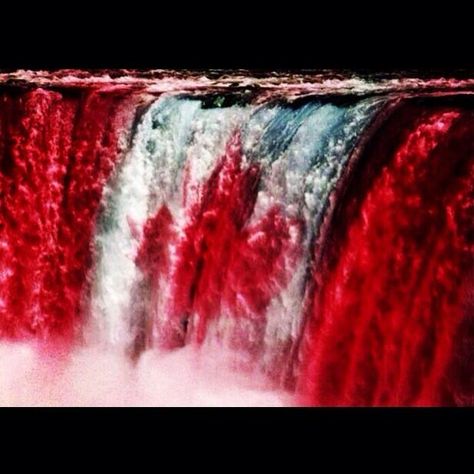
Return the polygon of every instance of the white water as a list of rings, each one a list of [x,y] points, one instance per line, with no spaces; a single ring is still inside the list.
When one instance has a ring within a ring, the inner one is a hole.
[[[303,219],[306,225],[300,259],[289,283],[272,301],[267,311],[261,370],[271,369],[282,356],[282,350],[295,340],[301,328],[305,279],[311,255],[309,245],[320,215],[361,130],[368,124],[383,102],[372,99],[346,106],[312,103],[291,109],[283,105],[242,106],[203,108],[200,99],[164,96],[151,104],[140,120],[130,148],[104,191],[104,211],[99,219],[98,231],[94,239],[96,262],[92,278],[91,319],[86,331],[86,341],[123,351],[129,349],[136,335],[139,309],[144,304],[139,289],[144,277],[134,263],[141,240],[144,224],[165,203],[172,214],[178,236],[189,222],[189,209],[200,197],[204,185],[234,132],[240,129],[244,154],[242,167],[254,160],[261,165],[263,173],[254,211],[247,225],[257,222],[273,205],[278,205],[287,216]],[[249,324],[244,331],[251,338],[259,337],[251,321],[238,320],[223,307],[221,316],[208,329],[208,342],[212,345],[219,341],[225,345],[236,331],[243,332],[234,325]],[[172,267],[169,275],[161,277],[159,300],[154,303],[152,331],[167,324],[168,287],[174,271]],[[172,259],[178,242],[172,242],[169,249]],[[158,341],[158,334],[152,333],[147,340]],[[289,232],[294,239],[298,238],[296,227]],[[287,140],[287,147],[278,147],[281,140]],[[269,133],[276,122],[276,131]]]
[[[134,262],[142,236],[143,227],[149,217],[154,215],[162,204],[166,204],[178,223],[177,230],[182,230],[186,221],[182,182],[184,165],[188,174],[187,193],[193,201],[198,199],[200,188],[209,176],[217,159],[224,153],[225,146],[233,131],[241,124],[244,110],[234,107],[223,110],[213,109],[201,110],[199,101],[165,97],[154,102],[141,119],[133,140],[132,147],[119,167],[116,177],[106,186],[104,212],[99,221],[99,230],[95,237],[96,263],[93,280],[91,300],[91,323],[87,329],[87,339],[107,346],[127,349],[134,338],[135,305],[133,290],[139,286],[142,276]],[[162,318],[166,319],[166,285],[170,282],[164,281],[160,288],[164,291],[161,306],[155,310]]]
[[[70,355],[61,357],[47,357],[33,345],[24,343],[1,343],[0,348],[0,406],[160,406],[164,407],[193,406],[217,407],[252,406],[266,407],[292,405],[292,398],[286,394],[276,391],[265,385],[264,378],[255,373],[243,375],[232,369],[234,357],[231,353],[207,349],[198,351],[190,347],[169,353],[146,351],[134,365],[122,352],[96,347],[77,349]]]

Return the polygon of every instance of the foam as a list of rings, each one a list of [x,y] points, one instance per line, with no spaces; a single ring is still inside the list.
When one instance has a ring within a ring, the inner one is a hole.
[[[198,350],[192,346],[166,353],[147,351],[135,362],[121,352],[94,346],[78,348],[66,355],[54,355],[31,343],[4,343],[0,343],[0,406],[162,406],[166,407],[183,406],[208,407],[229,406],[271,407],[291,405],[291,398],[284,393],[271,390],[263,377],[255,373],[247,374],[232,369],[238,359],[235,354],[213,347]]]

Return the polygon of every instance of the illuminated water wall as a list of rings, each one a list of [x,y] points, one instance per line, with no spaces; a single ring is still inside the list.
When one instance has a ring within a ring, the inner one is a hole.
[[[268,389],[286,393],[296,405],[472,405],[474,401],[474,297],[474,109],[472,80],[337,77],[328,75],[264,76],[153,72],[141,74],[126,72],[96,74],[68,71],[54,74],[21,72],[0,77],[0,337],[10,344],[39,344],[42,356],[60,351],[62,357],[85,346],[120,354],[134,365],[149,350],[163,357],[178,351],[211,348],[214,356],[231,353],[231,370],[241,375],[258,373]]]

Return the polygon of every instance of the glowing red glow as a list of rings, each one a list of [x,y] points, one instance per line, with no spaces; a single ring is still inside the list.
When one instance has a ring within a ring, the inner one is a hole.
[[[127,114],[124,98],[113,94],[85,93],[70,96],[39,89],[23,94],[2,96],[0,103],[0,161],[1,165],[0,186],[2,194],[0,220],[1,245],[0,264],[2,268],[0,290],[0,335],[10,338],[72,336],[75,323],[80,323],[81,295],[91,263],[90,243],[103,187],[118,156],[117,140]]]
[[[474,116],[453,110],[420,113],[416,108],[410,115],[388,127],[371,154],[385,153],[377,175],[370,180],[362,180],[346,201],[346,207],[337,217],[347,224],[342,232],[333,234],[324,265],[318,269],[320,284],[316,287],[310,318],[306,330],[300,379],[300,390],[307,403],[319,405],[434,405],[454,402],[450,390],[448,366],[457,348],[453,347],[454,334],[466,314],[465,301],[468,285],[472,285],[469,269],[472,265],[474,253],[472,234],[473,198],[472,179],[474,168],[472,138],[474,131]],[[405,131],[391,158],[390,151],[394,135],[400,133],[400,129]],[[377,163],[373,155],[367,163]]]

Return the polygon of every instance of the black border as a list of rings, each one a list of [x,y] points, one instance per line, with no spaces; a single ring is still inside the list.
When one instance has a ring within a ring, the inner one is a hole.
[[[192,10],[181,2],[174,12],[164,11],[161,5],[113,5],[103,9],[83,2],[68,7],[20,4],[16,12],[6,11],[15,4],[11,2],[2,7],[0,70],[80,68],[93,69],[116,68],[210,69],[250,69],[258,71],[316,69],[346,70],[362,73],[415,71],[418,75],[472,76],[474,72],[474,56],[472,50],[472,15],[458,10],[456,18],[444,4],[436,21],[429,15],[437,8],[435,4],[428,5],[415,16],[415,5],[390,4],[381,6],[373,3],[365,10],[357,3],[351,12],[343,2],[335,2],[333,12],[323,11],[320,3],[310,9],[295,4],[271,5],[258,15],[255,6],[236,3],[203,11],[200,4]],[[267,458],[287,450],[289,445],[296,444],[301,456],[310,460],[313,469],[318,470],[317,458],[321,454],[322,440],[339,449],[343,441],[364,444],[364,460],[372,457],[374,439],[388,446],[392,438],[416,448],[424,440],[436,439],[428,455],[440,446],[439,440],[451,439],[462,452],[467,437],[460,428],[472,429],[474,409],[309,409],[90,409],[0,409],[0,415],[3,431],[14,444],[23,444],[25,439],[30,447],[43,440],[50,449],[61,440],[83,452],[95,443],[118,437],[125,441],[118,446],[127,449],[134,440],[139,445],[142,455],[152,457],[162,450],[157,438],[164,434],[180,452],[179,464],[194,442],[200,440],[208,447],[204,456],[212,456],[216,439],[232,447],[228,463],[243,456],[249,446],[262,450]],[[389,463],[403,452],[398,445],[392,445],[392,456],[384,461]],[[147,454],[145,440],[155,443],[154,450]],[[270,440],[270,449],[261,445]],[[240,444],[232,445],[234,436]]]
[[[0,30],[0,70],[74,68],[97,69],[109,68],[218,69],[242,68],[263,71],[279,70],[322,69],[350,70],[357,72],[395,72],[414,70],[423,75],[473,75],[474,57],[472,53],[472,29],[470,12],[444,6],[440,9],[434,4],[418,5],[414,2],[398,2],[385,5],[337,2],[319,2],[309,5],[292,2],[260,5],[243,1],[209,5],[199,2],[194,4],[135,2],[122,5],[101,5],[84,0],[67,8],[41,3],[26,5],[9,2],[2,10],[3,21]]]

